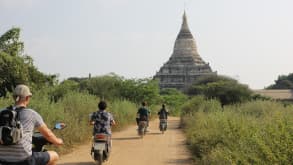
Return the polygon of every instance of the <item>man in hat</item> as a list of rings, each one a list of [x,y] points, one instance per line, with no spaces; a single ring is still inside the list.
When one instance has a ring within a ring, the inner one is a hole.
[[[39,113],[27,107],[29,104],[32,94],[28,86],[24,85],[17,85],[13,93],[13,97],[15,101],[13,108],[18,110],[18,114],[20,118],[20,122],[22,125],[23,130],[23,134],[21,140],[17,144],[11,145],[0,145],[0,164],[8,164],[12,162],[20,164],[28,163],[38,165],[55,165],[59,158],[58,154],[54,151],[38,152],[32,152],[32,136],[34,132],[34,129],[37,129],[47,140],[53,144],[58,146],[63,144],[63,140],[56,137],[54,133],[47,127]]]

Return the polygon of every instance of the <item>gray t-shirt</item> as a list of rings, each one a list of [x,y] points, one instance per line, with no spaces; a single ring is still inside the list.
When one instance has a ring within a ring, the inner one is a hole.
[[[26,159],[32,155],[32,136],[35,128],[36,128],[44,124],[44,122],[42,118],[38,113],[31,109],[25,109],[19,110],[20,116],[20,121],[23,127],[23,137],[19,143],[20,144],[4,146],[6,145],[0,145],[0,160],[10,162],[16,162],[21,161]]]

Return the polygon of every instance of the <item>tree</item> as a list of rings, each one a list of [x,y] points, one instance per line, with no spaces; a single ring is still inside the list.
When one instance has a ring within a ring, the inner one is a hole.
[[[270,85],[267,89],[293,89],[293,73],[289,74],[288,76],[284,75],[277,76],[279,77],[277,78],[279,79],[275,80],[275,84]]]
[[[70,80],[66,80],[62,82],[53,89],[50,94],[51,98],[51,101],[57,102],[58,101],[64,96],[68,93],[74,91],[78,91],[79,89],[79,84],[77,82]]]
[[[9,30],[0,37],[0,52],[4,52],[12,56],[21,56],[23,52],[24,48],[24,43],[20,41],[20,28],[13,28]]]
[[[182,105],[188,100],[188,96],[184,94],[180,91],[176,89],[172,88],[165,88],[167,89],[162,89],[160,93],[161,97],[162,97],[163,103],[167,104],[169,110],[172,110],[169,112],[175,115],[177,115],[179,114],[179,110]]]
[[[104,75],[106,76],[102,76],[94,77],[89,79],[85,79],[80,82],[80,86],[81,90],[85,90],[89,92],[89,93],[97,96],[103,99],[103,98],[106,99],[118,98],[120,96],[119,91],[120,86],[122,81],[121,78],[115,75]]]
[[[158,81],[146,78],[147,79],[140,79],[136,80],[134,79],[128,80],[124,80],[121,85],[120,91],[121,97],[125,98],[136,103],[139,103],[143,101],[147,101],[150,104],[156,104],[160,102],[161,100],[159,93],[159,90]]]
[[[45,85],[49,85],[54,82],[56,77],[51,75],[46,75],[40,72],[33,64],[33,60],[30,56],[23,54],[24,44],[20,40],[20,28],[13,28],[4,33],[0,38],[0,97],[6,96],[7,92],[12,92],[15,86],[22,83],[27,84],[35,88],[39,88]]]
[[[246,101],[251,99],[252,93],[252,91],[245,85],[239,83],[235,80],[228,77],[223,76],[211,75],[212,76],[208,76],[202,77],[192,85],[188,92],[191,95],[203,95],[207,98],[212,99],[218,99],[221,103],[223,105],[239,103]]]
[[[95,77],[88,79],[77,78],[71,79],[76,82],[80,82],[80,89],[88,91],[89,93],[105,99],[126,99],[133,102],[138,103],[142,101],[146,101],[150,104],[155,104],[160,102],[159,87],[157,81],[149,79],[125,79],[114,74],[110,74],[108,75]]]

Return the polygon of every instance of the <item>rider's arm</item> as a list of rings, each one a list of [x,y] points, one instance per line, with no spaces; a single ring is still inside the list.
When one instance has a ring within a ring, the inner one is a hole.
[[[59,138],[57,138],[55,134],[48,128],[46,124],[42,124],[42,125],[37,128],[37,129],[47,140],[55,145],[61,145],[63,144],[63,140]]]
[[[94,125],[95,123],[94,118],[94,114],[96,113],[92,112],[94,113],[89,114],[89,125]]]
[[[111,120],[111,126],[117,125],[116,124],[115,120]]]
[[[117,125],[116,124],[116,123],[112,114],[110,114],[110,122],[111,126]]]

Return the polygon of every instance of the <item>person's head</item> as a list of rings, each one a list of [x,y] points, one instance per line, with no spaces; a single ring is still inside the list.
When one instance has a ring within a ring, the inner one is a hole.
[[[13,92],[13,97],[15,101],[16,104],[21,104],[25,106],[27,106],[29,102],[30,98],[32,95],[28,86],[21,84],[19,85],[17,85]]]
[[[146,106],[147,105],[146,101],[143,101],[142,104],[142,106]]]
[[[162,104],[162,108],[164,109],[165,108],[165,104]]]
[[[104,101],[100,101],[98,105],[99,110],[105,110],[107,107],[107,103]]]

